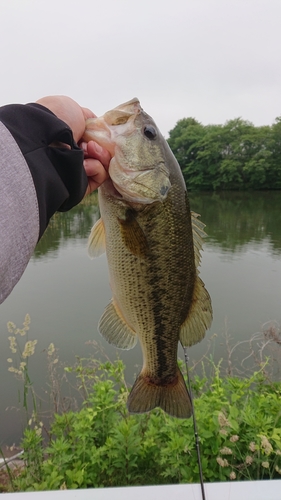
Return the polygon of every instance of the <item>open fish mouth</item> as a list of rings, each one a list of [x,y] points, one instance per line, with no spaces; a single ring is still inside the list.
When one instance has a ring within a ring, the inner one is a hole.
[[[116,137],[126,131],[127,134],[134,131],[134,122],[137,115],[141,113],[142,109],[137,98],[133,98],[133,99],[105,113],[102,117],[90,118],[86,121],[86,129],[83,137],[85,141],[93,140],[103,147],[105,147],[113,157],[115,153],[115,141]]]
[[[142,111],[138,98],[134,98],[126,103],[124,103],[110,111],[106,112],[103,116],[104,121],[106,122],[108,126],[119,126],[127,123],[130,118],[134,117]]]

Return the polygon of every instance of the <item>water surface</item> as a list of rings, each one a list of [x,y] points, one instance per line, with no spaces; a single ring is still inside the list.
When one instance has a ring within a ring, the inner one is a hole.
[[[21,419],[18,409],[18,384],[13,374],[7,371],[7,358],[11,358],[6,323],[11,320],[20,327],[27,312],[31,317],[30,339],[37,339],[36,353],[30,360],[29,370],[36,390],[41,395],[46,391],[47,375],[45,351],[52,341],[59,350],[60,359],[68,365],[74,364],[75,356],[87,356],[92,348],[86,343],[90,340],[98,341],[112,360],[116,358],[116,349],[106,343],[97,333],[97,322],[111,297],[105,255],[93,260],[88,259],[86,248],[89,231],[99,215],[95,195],[90,199],[67,213],[57,214],[39,244],[22,278],[9,297],[0,307],[0,394],[1,398],[0,417],[0,444],[17,442],[21,434]],[[214,317],[212,326],[202,343],[189,349],[191,362],[197,362],[207,350],[211,339],[211,348],[216,360],[228,357],[224,336],[227,329],[234,342],[248,340],[254,333],[262,330],[262,325],[271,320],[281,324],[281,192],[231,193],[227,192],[218,194],[200,193],[190,195],[191,209],[200,214],[208,235],[205,242],[201,268],[201,276],[212,298]],[[141,364],[141,352],[137,345],[131,352],[117,351],[125,363],[128,382],[132,382]],[[276,344],[276,353],[281,348]]]

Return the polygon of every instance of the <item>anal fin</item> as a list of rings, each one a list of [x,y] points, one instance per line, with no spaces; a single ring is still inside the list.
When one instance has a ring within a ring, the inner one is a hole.
[[[98,326],[99,331],[101,334],[109,343],[114,345],[118,348],[126,350],[132,349],[136,345],[137,341],[137,336],[135,332],[130,328],[123,318],[120,312],[112,300],[105,309],[100,319]]]

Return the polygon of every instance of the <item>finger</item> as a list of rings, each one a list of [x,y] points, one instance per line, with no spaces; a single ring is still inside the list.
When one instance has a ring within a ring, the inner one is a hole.
[[[84,113],[82,109],[78,103],[71,98],[66,96],[46,96],[36,101],[37,103],[42,105],[46,107],[52,111],[55,115],[63,121],[71,128],[75,142],[78,142],[81,138],[84,132],[85,128],[85,120]]]
[[[85,120],[87,120],[89,118],[94,118],[98,117],[89,109],[84,107],[81,107]]]
[[[110,153],[95,142],[93,141],[89,141],[88,143],[84,142],[83,141],[80,145],[84,152],[85,158],[93,158],[98,160],[103,164],[105,168],[108,168],[111,157]]]
[[[108,178],[108,174],[101,162],[99,160],[91,158],[89,158],[84,160],[84,166],[86,174],[88,178],[88,185],[87,194],[91,193],[92,191],[96,189]]]

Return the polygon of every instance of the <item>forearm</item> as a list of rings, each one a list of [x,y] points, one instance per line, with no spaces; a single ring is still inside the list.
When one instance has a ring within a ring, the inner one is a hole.
[[[87,185],[87,179],[83,166],[83,153],[73,140],[72,133],[65,123],[60,120],[43,106],[36,105],[13,105],[0,108],[0,289],[0,304],[7,297],[21,276],[32,254],[36,244],[46,228],[50,218],[57,210],[63,211],[71,208],[83,198]],[[67,144],[68,147],[53,147],[58,142]]]
[[[80,202],[84,195],[87,187],[87,178],[83,165],[83,152],[74,141],[70,128],[46,108],[38,104],[30,104],[26,105],[11,105],[0,108],[0,119],[13,136],[26,162],[31,174],[37,195],[40,227],[39,234],[39,239],[45,230],[52,215],[57,211],[64,211],[68,210]],[[68,147],[53,147],[58,143],[65,143]]]

